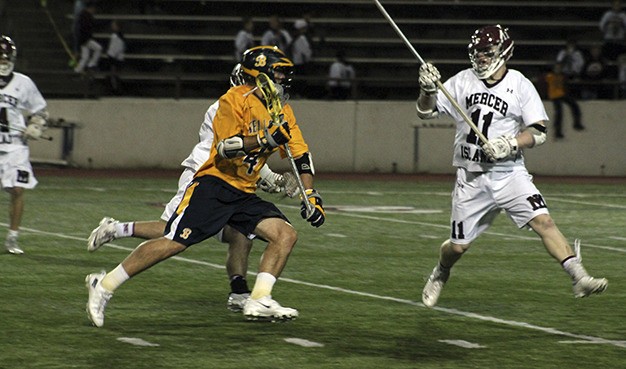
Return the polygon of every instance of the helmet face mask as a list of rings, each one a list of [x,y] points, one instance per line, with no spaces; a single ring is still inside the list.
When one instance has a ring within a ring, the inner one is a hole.
[[[253,80],[261,73],[265,74],[275,83],[281,85],[285,90],[289,87],[293,77],[293,63],[278,47],[272,46],[258,46],[245,51],[241,63],[241,68],[243,76],[248,80]]]
[[[484,79],[488,78],[500,68],[505,62],[509,60],[513,53],[514,44],[507,33],[508,29],[504,29],[499,25],[483,27],[475,31],[468,46],[468,52],[470,61],[474,72],[479,79]]]
[[[17,55],[15,44],[9,37],[3,35],[0,38],[0,77],[5,77],[10,75],[13,71]]]

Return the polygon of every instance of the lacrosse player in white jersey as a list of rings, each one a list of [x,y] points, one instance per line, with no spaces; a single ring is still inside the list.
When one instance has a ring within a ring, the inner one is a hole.
[[[502,209],[519,228],[530,227],[541,239],[548,253],[559,262],[572,278],[574,297],[584,297],[606,290],[607,279],[590,277],[581,262],[579,241],[575,240],[575,253],[550,216],[545,200],[532,181],[532,177],[525,168],[523,151],[543,144],[546,140],[546,123],[548,119],[542,102],[532,83],[518,71],[507,68],[506,63],[513,53],[513,43],[506,29],[497,24],[476,30],[468,46],[471,67],[460,72],[449,79],[443,85],[465,114],[472,120],[489,142],[481,141],[437,85],[441,73],[430,63],[424,63],[419,70],[420,93],[416,106],[420,119],[430,119],[444,113],[456,120],[453,164],[457,168],[456,183],[452,198],[450,238],[441,245],[439,262],[432,272],[423,290],[422,301],[428,308],[435,305],[450,274],[450,269],[469,248],[472,242],[490,226]]]
[[[23,254],[23,250],[18,245],[18,236],[24,208],[24,189],[33,189],[37,184],[29,158],[28,140],[38,140],[47,126],[48,114],[46,108],[47,104],[33,81],[26,75],[13,71],[17,55],[16,45],[11,38],[3,35],[0,39],[0,177],[1,185],[10,195],[9,216],[10,220],[8,233],[5,242],[5,246],[8,252],[14,254]],[[24,113],[29,114],[26,119]]]
[[[217,101],[208,108],[205,114],[204,119],[199,131],[199,141],[190,154],[181,164],[185,168],[179,179],[177,192],[166,206],[160,220],[146,221],[120,222],[110,217],[104,217],[98,226],[91,233],[88,239],[88,250],[92,252],[97,250],[104,244],[119,238],[133,237],[145,239],[155,239],[163,236],[166,224],[180,203],[188,186],[197,170],[209,157],[214,135],[212,126],[214,117],[219,105]],[[227,308],[234,312],[239,312],[250,293],[246,279],[248,264],[248,258],[252,245],[252,240],[227,225],[216,237],[221,242],[229,243],[226,265],[226,270],[230,280],[231,291],[228,296],[227,303]],[[288,192],[285,186],[287,182],[282,175],[272,171],[266,164],[261,170],[261,179],[256,185],[261,189],[270,193],[289,192],[288,195],[293,197],[292,192],[295,181]],[[230,78],[231,87],[243,84],[240,67],[237,63],[232,72]]]

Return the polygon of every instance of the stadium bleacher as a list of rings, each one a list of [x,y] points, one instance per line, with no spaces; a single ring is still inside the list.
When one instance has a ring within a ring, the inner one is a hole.
[[[277,13],[289,31],[294,21],[309,12],[317,32],[313,37],[314,56],[310,74],[304,77],[311,88],[311,98],[324,98],[327,71],[337,50],[344,50],[348,60],[357,70],[357,98],[372,99],[413,99],[417,86],[417,61],[376,7],[373,1],[355,0],[281,0],[269,2],[258,0],[205,1],[197,0],[154,0],[152,9],[142,9],[134,2],[114,0],[101,3],[96,18],[104,25],[95,37],[105,46],[110,32],[107,25],[113,18],[123,22],[128,46],[126,65],[122,76],[127,94],[139,96],[216,97],[228,86],[226,76],[235,62],[233,54],[233,40],[245,15],[253,18],[257,43],[265,30],[269,16]],[[466,46],[472,31],[482,25],[499,23],[509,28],[517,47],[509,66],[522,70],[529,78],[537,78],[551,66],[556,55],[567,39],[575,38],[584,49],[602,43],[597,21],[608,6],[600,2],[583,1],[413,0],[381,0],[383,5],[422,56],[438,65],[444,78],[468,66]],[[61,45],[48,34],[47,43],[37,42],[43,49],[40,53],[24,51],[24,58],[31,56],[30,60],[19,60],[37,76],[45,74],[80,81],[66,65],[68,57],[61,52]],[[73,15],[70,3],[49,7],[62,30],[69,30]],[[108,93],[92,81],[86,85],[83,89],[73,89],[85,96],[97,96]],[[53,59],[39,55],[55,48],[58,62],[39,65],[37,61]],[[33,36],[32,31],[20,30],[19,34],[26,39]],[[24,9],[32,19],[39,10],[31,9]],[[47,95],[63,94],[66,89],[56,92],[51,87]],[[51,65],[60,71],[52,73],[46,70]],[[100,73],[94,77],[102,79],[107,77]],[[12,24],[17,30],[19,21]]]

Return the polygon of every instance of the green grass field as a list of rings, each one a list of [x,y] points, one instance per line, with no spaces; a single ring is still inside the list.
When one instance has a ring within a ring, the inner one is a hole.
[[[626,190],[624,184],[573,184],[536,180],[558,225],[569,240],[583,238],[583,262],[592,275],[608,277],[610,286],[603,295],[574,300],[569,279],[531,231],[519,230],[503,214],[455,267],[436,309],[426,309],[421,303],[421,289],[438,256],[438,246],[447,237],[451,181],[370,181],[317,179],[317,184],[328,210],[326,225],[316,230],[299,218],[298,204],[291,200],[264,194],[278,204],[299,231],[299,240],[282,277],[274,288],[274,297],[282,304],[300,309],[299,320],[279,324],[248,322],[225,308],[228,285],[224,267],[226,246],[211,239],[137,276],[118,290],[107,308],[104,328],[91,327],[84,310],[87,297],[84,281],[85,274],[115,267],[140,241],[136,239],[120,239],[92,254],[86,251],[86,238],[104,215],[123,220],[156,220],[176,188],[177,178],[68,178],[39,175],[40,185],[29,193],[20,241],[25,255],[0,254],[0,368],[474,368],[578,368],[609,369],[626,367],[626,233]],[[251,259],[251,285],[264,244],[256,240]],[[320,344],[308,348],[288,341],[292,337]],[[129,343],[124,339],[139,339],[152,345],[146,347]],[[5,194],[0,200],[6,211],[9,197]],[[0,218],[4,238],[7,217]]]

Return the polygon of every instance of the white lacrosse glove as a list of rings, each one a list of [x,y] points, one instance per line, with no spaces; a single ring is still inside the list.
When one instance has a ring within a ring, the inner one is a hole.
[[[34,115],[29,118],[28,125],[23,133],[23,137],[26,139],[38,140],[42,135],[43,131],[47,128],[47,124],[46,119],[39,115]]]
[[[41,126],[37,124],[31,124],[27,126],[27,127],[23,132],[23,138],[29,140],[27,139],[38,140],[42,135],[43,131],[42,126]]]
[[[274,172],[265,164],[260,170],[260,174],[261,178],[256,182],[257,188],[269,193],[280,193],[282,190],[281,185],[284,181],[283,176],[279,174]]]
[[[437,93],[437,83],[441,77],[440,73],[436,67],[432,64],[428,62],[421,64],[419,71],[419,81],[420,89],[427,95],[433,95]]]
[[[515,137],[509,136],[501,136],[494,139],[488,141],[488,143],[482,145],[482,148],[485,153],[492,161],[496,161],[504,159],[510,156],[516,155],[518,151],[518,143]]]

